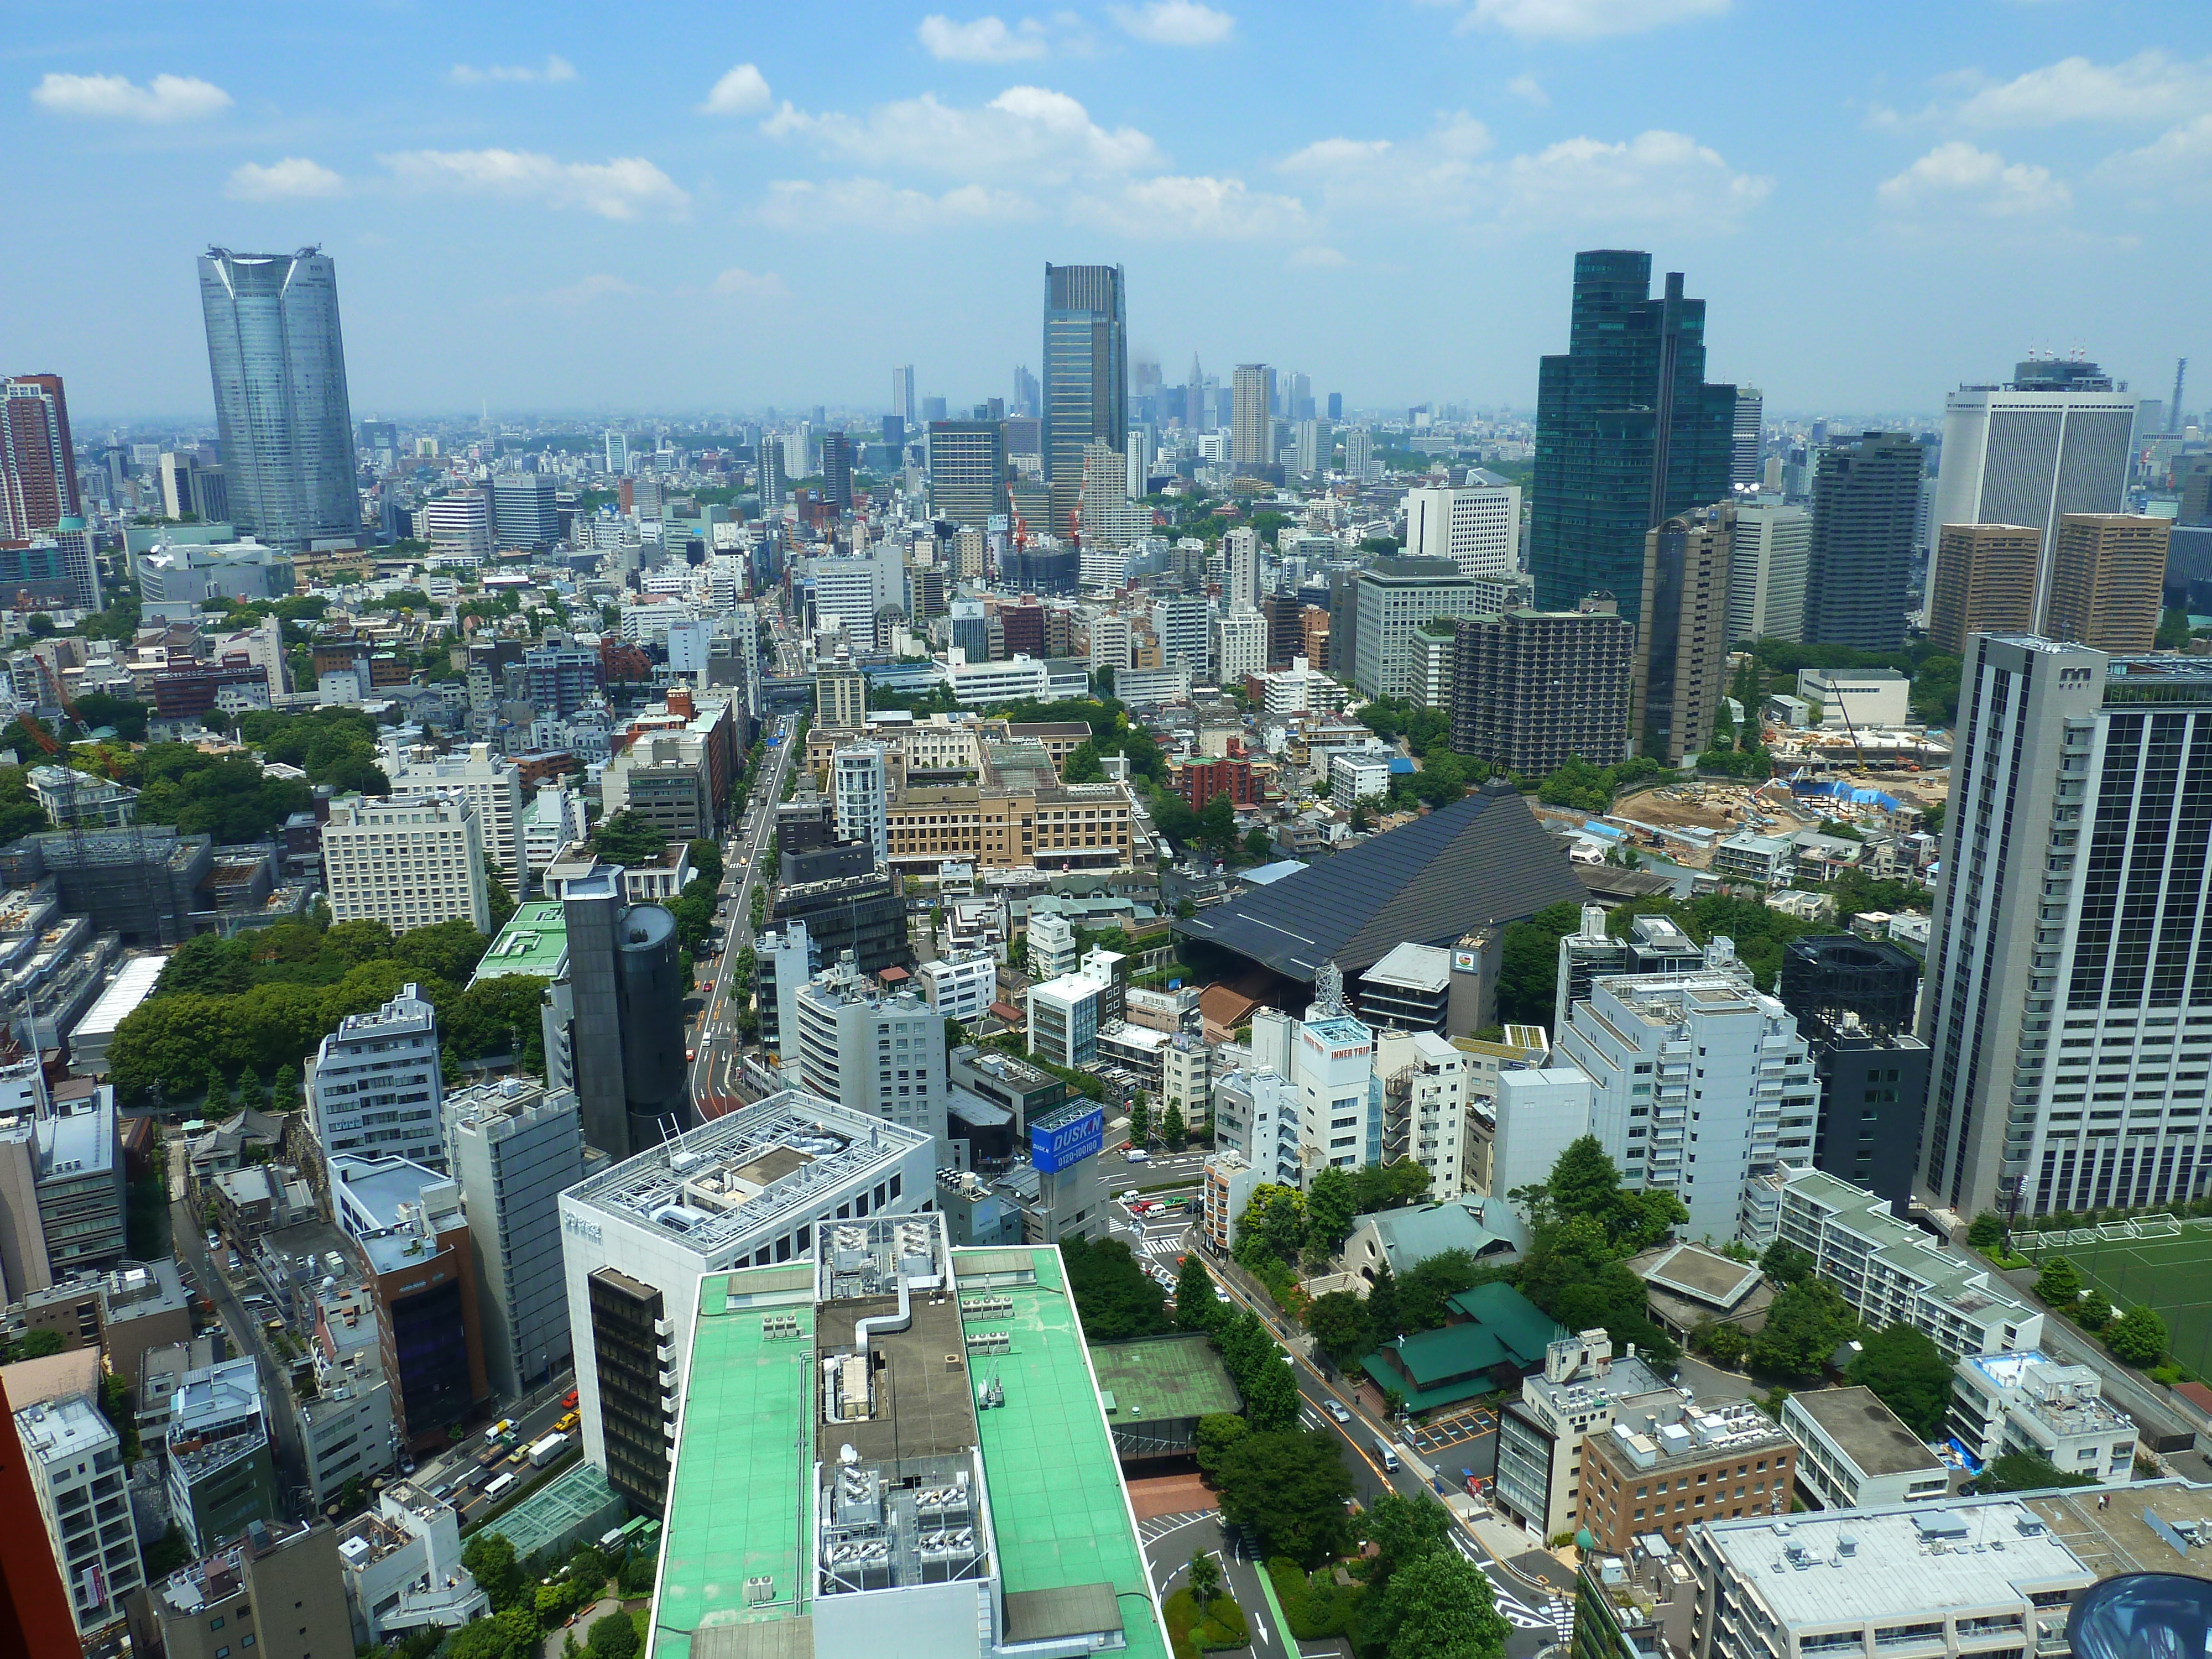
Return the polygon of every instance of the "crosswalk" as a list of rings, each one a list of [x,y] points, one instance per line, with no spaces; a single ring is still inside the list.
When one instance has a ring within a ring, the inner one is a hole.
[[[1561,1642],[1571,1638],[1573,1621],[1571,1604],[1554,1595],[1542,1607],[1533,1607],[1516,1595],[1494,1565],[1464,1534],[1455,1531],[1450,1536],[1454,1545],[1468,1560],[1482,1570],[1492,1583],[1497,1610],[1512,1625],[1522,1630],[1553,1632]]]
[[[1214,1511],[1193,1511],[1161,1516],[1139,1522],[1139,1528],[1141,1541],[1148,1547],[1160,1538],[1199,1521],[1210,1518]]]
[[[1142,1241],[1142,1253],[1155,1259],[1171,1259],[1184,1253],[1182,1234],[1178,1233],[1164,1237],[1148,1237]]]

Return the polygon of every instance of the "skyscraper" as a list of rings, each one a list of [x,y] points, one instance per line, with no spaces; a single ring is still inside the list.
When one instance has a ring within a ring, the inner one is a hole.
[[[1933,917],[1919,1034],[1931,1047],[1931,1078],[1919,1189],[1962,1214],[2002,1208],[2015,1182],[2022,1212],[2179,1205],[2203,1194],[2212,1169],[2205,1120],[2204,1051],[2212,1035],[2196,1024],[2212,994],[2212,907],[2204,890],[2212,832],[2201,803],[2212,794],[2212,663],[2181,657],[2112,658],[2091,647],[2025,635],[1973,635],[1961,681],[1956,758]]]
[[[1273,460],[1272,451],[1271,374],[1266,364],[1238,364],[1233,373],[1231,448],[1231,461],[1233,467],[1263,465]]]
[[[1406,492],[1407,556],[1449,559],[1468,579],[1504,576],[1517,565],[1521,497],[1520,488],[1476,471],[1462,488],[1418,488]]]
[[[313,246],[289,255],[241,254],[215,246],[198,259],[200,285],[228,505],[235,526],[275,545],[303,546],[319,539],[352,541],[362,534],[354,446],[333,261]]]
[[[891,395],[889,412],[909,428],[916,423],[918,416],[915,392],[915,374],[912,364],[902,364],[895,367],[891,373]]]
[[[2169,520],[2136,514],[2066,514],[2061,520],[2045,615],[2045,632],[2055,640],[2079,641],[2105,651],[2148,653],[2153,648],[2161,607],[2171,525]]]
[[[988,529],[989,519],[1006,513],[1005,434],[1001,425],[990,422],[933,421],[928,425],[927,447],[927,473],[931,510],[937,519],[979,530]],[[1080,448],[1075,484],[1080,495]]]
[[[50,373],[10,377],[0,384],[0,540],[26,540],[58,526],[63,519],[82,517],[65,398],[61,378]]]
[[[1330,392],[1327,399],[1327,417],[1332,423],[1342,422],[1343,415],[1343,401],[1341,392]]]
[[[841,513],[850,513],[854,505],[852,482],[853,447],[849,436],[841,429],[824,432],[820,440],[821,472],[824,498],[830,507]]]
[[[603,434],[605,467],[607,473],[619,477],[628,472],[629,451],[626,434],[610,428]]]
[[[1808,643],[1842,645],[1870,651],[1894,650],[1902,646],[1925,451],[1912,438],[1899,432],[1869,432],[1858,440],[1821,449],[1814,481],[1814,527],[1803,639]]]
[[[1644,533],[1669,517],[1726,497],[1733,466],[1735,388],[1705,382],[1705,302],[1684,297],[1682,275],[1668,272],[1662,297],[1650,295],[1650,258],[1646,252],[1602,249],[1576,255],[1568,352],[1540,360],[1529,562],[1540,609],[1569,608],[1592,590],[1613,592],[1631,619],[1640,588]]]
[[[1045,266],[1042,401],[1044,456],[1051,510],[1049,526],[1033,526],[1064,537],[1069,534],[1079,508],[1086,444],[1101,439],[1120,453],[1128,428],[1126,302],[1121,267],[1101,265],[1052,265]]]
[[[1969,635],[1977,633],[2022,634],[2033,632],[2035,592],[2040,560],[2041,532],[2032,526],[1984,523],[1942,526],[1929,596],[1930,643],[1942,652],[1965,656]]]
[[[1739,386],[1736,390],[1733,430],[1733,446],[1730,483],[1736,488],[1753,488],[1759,483],[1763,415],[1763,393],[1759,387]]]
[[[2014,380],[2004,386],[1964,386],[1948,398],[1940,472],[1936,483],[1934,526],[1987,522],[2032,526],[2041,533],[2043,555],[2036,599],[2037,626],[2044,627],[2060,518],[2069,514],[2114,514],[2122,510],[2137,400],[2092,362],[2076,360],[2032,360],[2016,364]],[[1931,594],[1939,577],[1929,572]]]
[[[1729,568],[1735,525],[1733,504],[1724,502],[1716,507],[1672,518],[1647,533],[1641,607],[1644,620],[1637,633],[1632,732],[1641,743],[1641,754],[1672,767],[1705,747],[1727,681]]]
[[[532,471],[499,474],[494,481],[494,506],[497,541],[503,547],[550,550],[560,538],[560,521],[556,500],[557,481],[553,474]]]
[[[1812,535],[1811,516],[1803,508],[1776,502],[1738,502],[1729,566],[1729,642],[1765,637],[1796,641],[1802,637]]]

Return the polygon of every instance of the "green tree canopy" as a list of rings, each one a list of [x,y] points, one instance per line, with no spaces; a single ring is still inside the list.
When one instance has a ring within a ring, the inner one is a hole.
[[[1450,1548],[1451,1516],[1443,1505],[1425,1498],[1411,1499],[1393,1490],[1380,1496],[1361,1518],[1360,1530],[1363,1540],[1376,1547],[1377,1553],[1369,1583],[1380,1587],[1397,1568],[1436,1550]]]
[[[1306,1194],[1304,1247],[1309,1254],[1320,1260],[1333,1256],[1348,1237],[1357,1216],[1355,1184],[1349,1171],[1330,1166],[1316,1173]]]
[[[1162,1288],[1146,1274],[1126,1243],[1117,1239],[1064,1240],[1061,1246],[1069,1284],[1087,1340],[1098,1341],[1155,1334],[1169,1329]]]
[[[1543,908],[1526,921],[1510,922],[1504,929],[1498,985],[1498,1016],[1501,1024],[1536,1024],[1550,1027],[1555,1017],[1559,940],[1580,928],[1580,907],[1565,902]]]
[[[1437,1548],[1409,1560],[1390,1574],[1380,1607],[1381,1650],[1395,1659],[1502,1659],[1510,1626],[1497,1610],[1492,1586],[1486,1575],[1456,1549]]]
[[[2130,1309],[2111,1325],[2105,1336],[2108,1349],[2124,1363],[2142,1369],[2154,1365],[2166,1355],[2170,1334],[2164,1319],[2148,1305],[2138,1305]]]
[[[1785,1241],[1778,1240],[1769,1246],[1760,1259],[1761,1272],[1778,1286],[1786,1287],[1801,1283],[1814,1274],[1816,1264],[1810,1253]]]
[[[1334,1291],[1315,1299],[1305,1310],[1305,1324],[1322,1350],[1340,1370],[1352,1371],[1376,1346],[1376,1338],[1365,1302],[1350,1291]]]
[[[588,1650],[592,1659],[634,1659],[639,1650],[639,1639],[630,1614],[625,1611],[605,1614],[593,1621],[590,1628]]]
[[[526,1583],[517,1562],[514,1546],[505,1534],[495,1532],[478,1532],[463,1550],[462,1559],[496,1612],[517,1604]]]
[[[625,808],[609,816],[598,826],[592,836],[593,848],[601,858],[628,866],[636,866],[659,859],[668,840],[662,830],[633,811]]]
[[[2083,1285],[2078,1269],[2064,1255],[2053,1255],[2045,1260],[2033,1288],[2034,1294],[2048,1304],[2062,1310],[2070,1310],[2079,1300]]]
[[[1216,1301],[1211,1276],[1198,1251],[1193,1249],[1185,1254],[1177,1269],[1175,1322],[1178,1328],[1186,1331],[1211,1329],[1221,1304]]]
[[[1977,1491],[1984,1493],[2036,1491],[2039,1489],[2094,1486],[2100,1484],[2097,1476],[2062,1471],[2039,1455],[2027,1452],[2006,1452],[1987,1464],[1974,1483]]]
[[[1224,1516],[1255,1536],[1265,1555],[1285,1555],[1310,1567],[1343,1552],[1349,1540],[1346,1504],[1353,1493],[1352,1481],[1330,1436],[1292,1428],[1272,1432],[1249,1432],[1228,1447],[1218,1460],[1217,1479]]]
[[[1923,1441],[1939,1436],[1950,1404],[1953,1366],[1929,1338],[1915,1328],[1899,1322],[1863,1338],[1862,1350],[1846,1371],[1849,1382],[1869,1389]]]
[[[1249,1431],[1243,1417],[1231,1413],[1211,1413],[1200,1418],[1195,1432],[1195,1456],[1201,1473],[1209,1480],[1215,1478],[1223,1455]]]
[[[1792,1378],[1817,1376],[1834,1351],[1859,1334],[1858,1321],[1835,1288],[1818,1278],[1807,1279],[1782,1291],[1769,1307],[1766,1324],[1753,1341],[1750,1353],[1753,1365],[1770,1374]]]
[[[711,884],[719,885],[725,875],[725,866],[720,843],[710,837],[699,837],[688,842],[689,861],[696,876],[705,878]]]

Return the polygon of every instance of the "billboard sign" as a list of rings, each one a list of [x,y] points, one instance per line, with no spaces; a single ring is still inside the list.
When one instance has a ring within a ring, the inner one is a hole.
[[[1054,1112],[1031,1121],[1030,1129],[1031,1158],[1035,1168],[1042,1173],[1057,1173],[1102,1151],[1104,1113],[1101,1104],[1086,1102],[1077,1110]]]

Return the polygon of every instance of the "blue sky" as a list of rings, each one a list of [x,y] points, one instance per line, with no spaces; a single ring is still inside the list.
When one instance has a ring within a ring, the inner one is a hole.
[[[966,401],[1007,392],[1014,362],[1036,363],[1042,262],[1118,261],[1127,267],[1132,343],[1180,382],[1195,349],[1211,371],[1252,359],[1300,369],[1360,407],[1449,399],[1527,406],[1541,352],[1563,349],[1573,250],[1643,246],[1706,299],[1712,374],[1765,386],[1770,409],[1844,414],[1933,410],[1958,380],[1997,377],[2031,347],[2083,350],[2161,398],[2184,353],[2212,391],[2212,329],[2203,300],[2212,191],[2212,72],[2198,5],[2010,0],[1784,6],[1748,0],[1397,0],[1322,6],[1151,0],[1032,11],[872,5],[146,4],[15,0],[0,53],[0,141],[11,153],[16,251],[0,268],[0,362],[64,374],[82,416],[203,414],[210,408],[192,256],[211,240],[258,252],[319,242],[337,258],[355,411],[745,410],[771,404],[882,407],[892,362],[913,362],[920,391]]]

